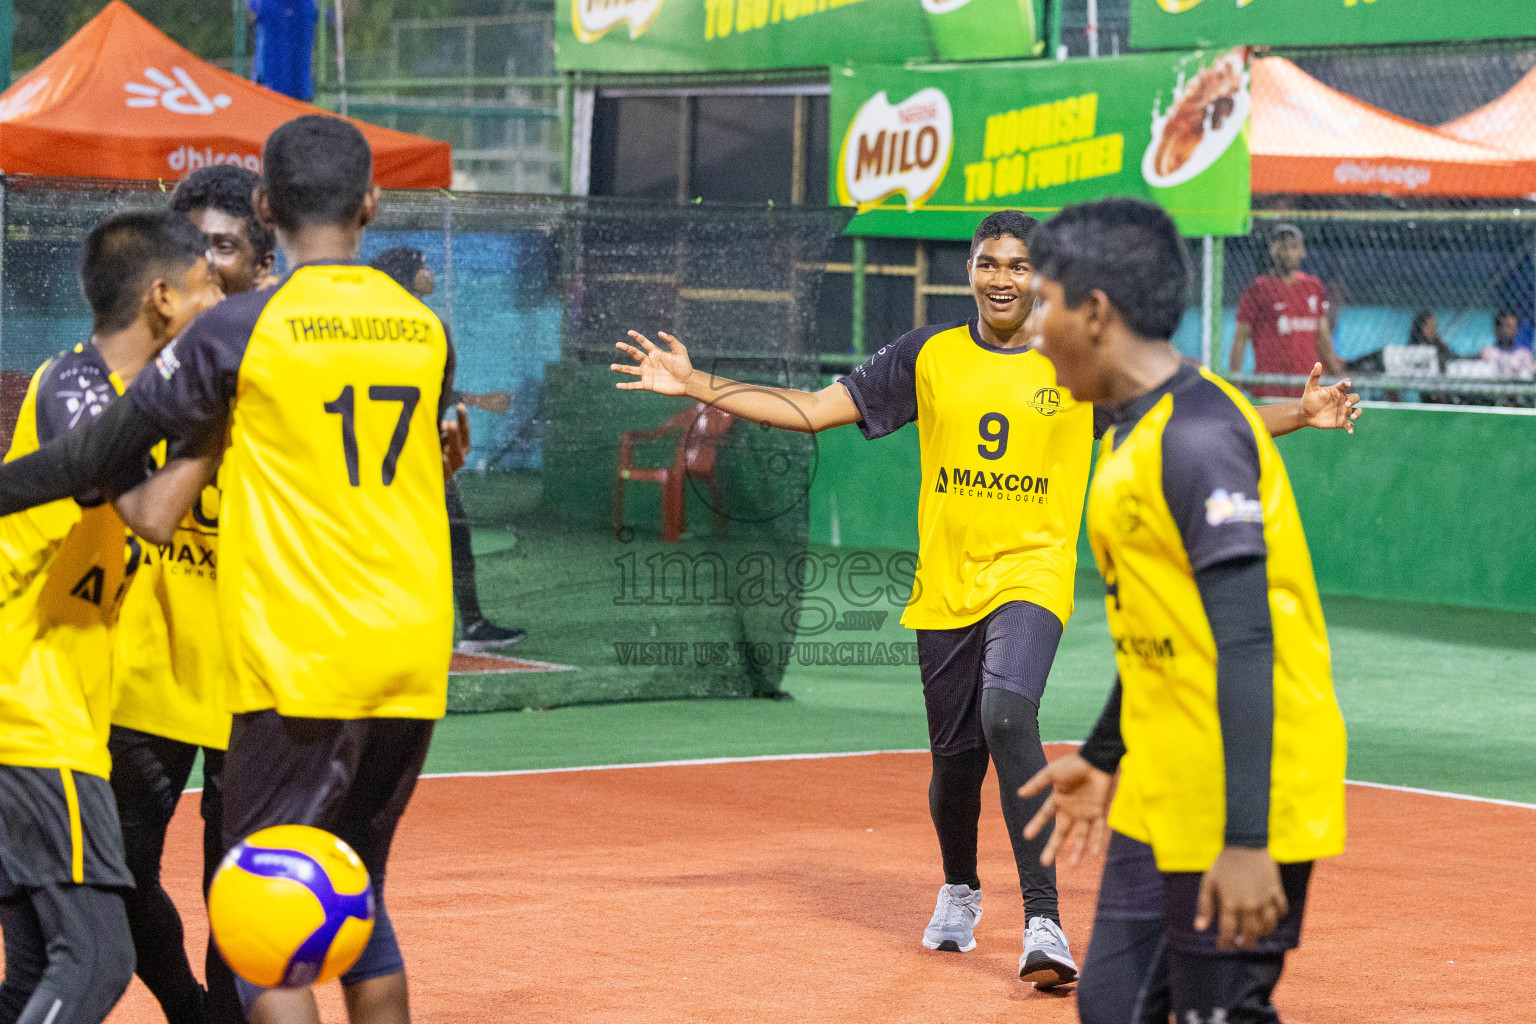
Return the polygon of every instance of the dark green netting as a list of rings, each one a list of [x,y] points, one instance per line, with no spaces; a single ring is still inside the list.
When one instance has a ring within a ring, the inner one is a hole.
[[[623,530],[613,520],[621,433],[655,429],[692,404],[686,400],[614,389],[613,345],[628,328],[676,333],[689,345],[696,367],[738,380],[796,387],[820,386],[813,338],[816,300],[827,247],[846,222],[844,210],[660,206],[536,196],[392,192],[365,242],[364,258],[400,244],[420,248],[437,279],[437,291],[426,300],[450,326],[458,353],[458,389],[506,404],[505,413],[471,409],[474,450],[457,484],[472,527],[479,601],[488,620],[529,631],[521,644],[494,652],[522,664],[458,657],[450,685],[450,710],[481,711],[619,700],[773,695],[784,670],[783,645],[794,639],[801,584],[819,570],[806,558],[807,494],[817,467],[814,438],[734,420],[715,441],[714,495],[705,479],[690,479],[684,490],[686,529],[677,543],[663,542],[661,486],[644,480],[627,484]],[[30,373],[47,357],[88,337],[91,323],[75,278],[81,243],[93,223],[114,210],[166,201],[157,184],[12,177],[5,179],[0,267],[0,410],[7,438]],[[664,467],[709,441],[682,431],[634,445],[636,467]]]

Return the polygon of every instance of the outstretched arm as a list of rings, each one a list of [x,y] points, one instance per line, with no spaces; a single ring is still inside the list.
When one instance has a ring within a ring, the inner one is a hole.
[[[663,332],[658,335],[669,347],[664,350],[636,331],[628,332],[635,345],[619,342],[615,346],[633,359],[633,363],[611,363],[611,370],[639,379],[617,383],[618,389],[647,390],[662,394],[684,396],[715,407],[740,418],[783,429],[811,433],[860,421],[860,413],[844,385],[837,382],[817,393],[740,383],[694,369],[684,346],[676,337]]]
[[[1354,424],[1361,414],[1359,394],[1350,391],[1353,382],[1346,378],[1326,387],[1319,386],[1324,364],[1315,363],[1300,399],[1257,406],[1256,410],[1272,437],[1279,437],[1307,426],[1322,429],[1345,429],[1349,434],[1354,432]]]
[[[164,435],[157,423],[126,397],[113,402],[104,411],[25,456],[0,466],[0,517],[58,500],[92,492],[114,495],[131,489],[144,480],[144,459]]]

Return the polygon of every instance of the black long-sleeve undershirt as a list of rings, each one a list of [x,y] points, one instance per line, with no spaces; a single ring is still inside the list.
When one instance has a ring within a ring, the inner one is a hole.
[[[1223,743],[1227,813],[1225,839],[1227,845],[1260,848],[1267,847],[1274,724],[1273,668],[1274,647],[1266,562],[1262,555],[1226,560],[1196,572],[1195,579],[1217,648],[1217,707]],[[1105,708],[1079,754],[1093,766],[1107,772],[1115,771],[1126,750],[1120,728],[1122,685],[1118,676]]]
[[[0,466],[0,517],[58,500],[96,492],[115,497],[145,480],[145,457],[164,436],[164,431],[128,397],[113,402],[103,412],[26,455]]]

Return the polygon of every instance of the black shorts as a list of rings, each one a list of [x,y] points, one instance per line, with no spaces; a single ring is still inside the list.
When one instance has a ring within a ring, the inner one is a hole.
[[[1281,865],[1280,873],[1290,910],[1275,930],[1250,949],[1219,951],[1215,926],[1202,933],[1193,928],[1202,873],[1165,873],[1158,870],[1151,847],[1122,834],[1112,832],[1091,938],[1078,991],[1079,1017],[1084,1024],[1165,1024],[1172,1012],[1180,1022],[1193,1013],[1193,1019],[1256,1022],[1279,1021],[1269,998],[1283,971],[1285,954],[1299,944],[1312,863]]]
[[[345,720],[285,717],[272,710],[235,715],[223,778],[224,845],[227,850],[256,831],[279,824],[304,824],[330,831],[351,845],[374,877],[382,878],[396,826],[410,799],[429,747],[434,724],[432,720],[386,718]]]
[[[0,897],[10,895],[14,890],[66,884],[85,884],[102,888],[132,888],[133,879],[124,861],[122,835],[113,794],[106,778],[66,769],[0,765]]]
[[[384,895],[387,860],[397,825],[409,802],[429,748],[434,724],[432,720],[387,718],[348,720],[285,717],[270,710],[235,715],[223,778],[224,837],[226,849],[259,830],[279,824],[303,824],[327,830],[352,846],[368,870],[374,897],[374,929],[360,958],[340,979],[345,987],[405,970]],[[236,987],[247,1012],[261,990],[239,979]]]
[[[1039,706],[1063,629],[1060,618],[1041,606],[1021,600],[1004,604],[976,623],[961,628],[917,631],[918,653],[932,752],[950,756],[985,746],[980,710],[981,691],[992,686],[1017,693]]]

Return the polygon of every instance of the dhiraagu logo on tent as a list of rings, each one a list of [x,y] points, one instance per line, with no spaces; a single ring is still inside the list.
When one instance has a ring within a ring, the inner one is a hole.
[[[948,96],[936,86],[920,90],[894,106],[883,89],[861,106],[846,132],[839,155],[838,196],[842,205],[856,205],[861,212],[879,205],[884,199],[901,192],[909,212],[923,205],[937,191],[947,172],[954,143],[953,116]]]
[[[662,7],[664,0],[571,0],[573,32],[580,43],[592,43],[620,24],[627,25],[630,39],[637,39],[651,24]]]

